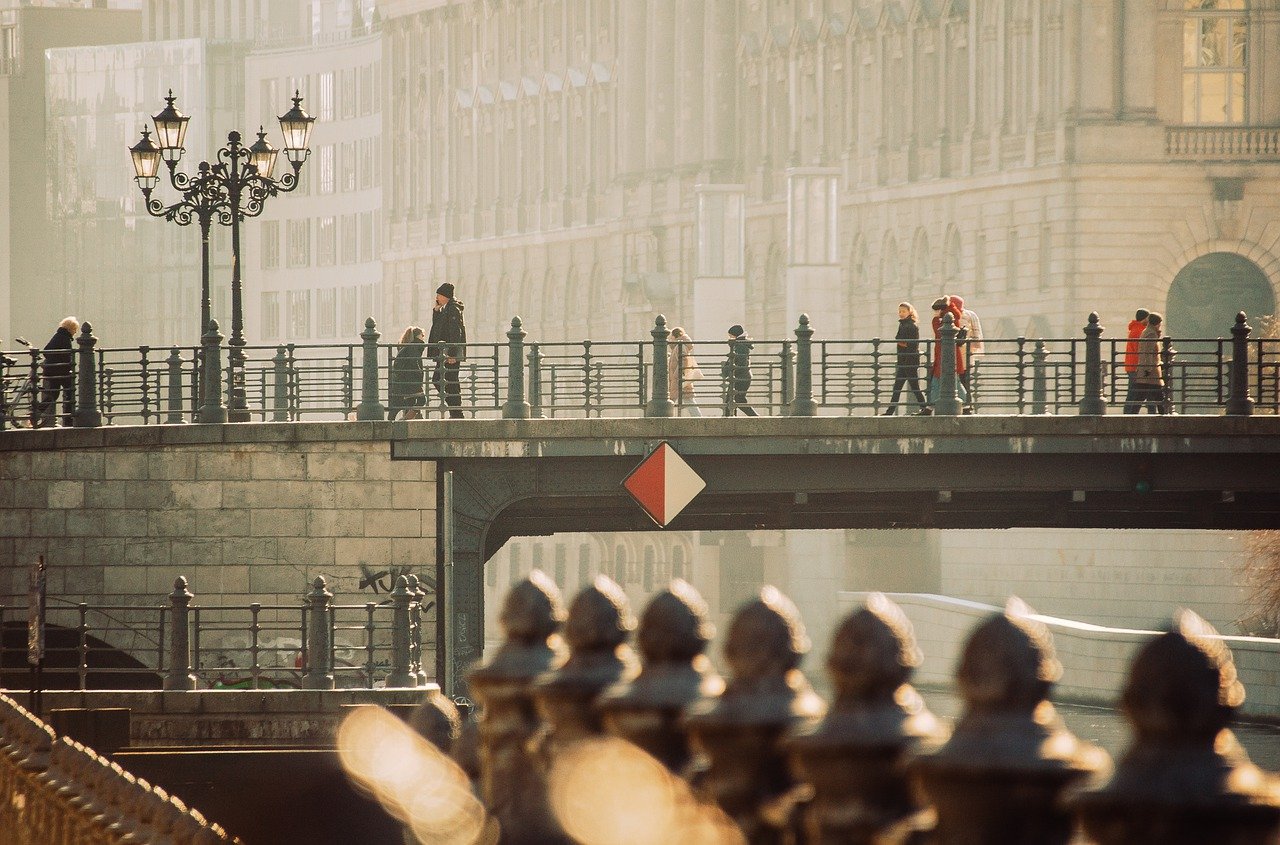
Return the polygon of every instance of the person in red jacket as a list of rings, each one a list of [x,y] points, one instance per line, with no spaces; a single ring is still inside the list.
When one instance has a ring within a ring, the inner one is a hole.
[[[959,329],[963,315],[961,306],[954,297],[944,296],[934,301],[932,306],[933,314],[932,325],[935,341],[929,393],[930,406],[919,413],[927,415],[932,414],[940,393],[941,385],[941,349],[940,334],[944,314],[951,314],[954,327]],[[962,376],[966,373],[966,368],[963,344],[957,343],[955,351],[956,355],[956,375]],[[968,403],[968,392],[962,381],[957,378],[957,391],[962,403]]]
[[[1140,411],[1139,389],[1135,380],[1135,375],[1139,361],[1139,339],[1148,326],[1149,310],[1139,308],[1135,314],[1135,318],[1128,324],[1128,337],[1124,359],[1124,370],[1128,377],[1128,385],[1124,409],[1124,414],[1136,414]]]

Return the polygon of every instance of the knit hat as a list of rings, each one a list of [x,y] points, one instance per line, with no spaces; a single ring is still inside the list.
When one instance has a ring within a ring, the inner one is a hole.
[[[728,329],[728,334],[734,337],[740,337],[744,335],[745,331],[743,327],[739,324],[735,324]]]
[[[437,289],[436,293],[445,296],[450,299],[454,299],[455,287],[452,283],[442,283]]]

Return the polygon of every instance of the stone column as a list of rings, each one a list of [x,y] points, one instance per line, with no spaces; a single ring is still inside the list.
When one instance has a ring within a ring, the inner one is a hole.
[[[646,154],[645,132],[646,118],[646,61],[648,22],[648,0],[629,0],[619,6],[619,66],[617,99],[619,143],[619,172],[623,174],[637,174],[644,170]]]
[[[1078,115],[1081,120],[1114,120],[1121,106],[1116,95],[1122,89],[1119,77],[1121,70],[1117,63],[1119,48],[1119,31],[1122,21],[1117,14],[1117,3],[1113,0],[1080,0],[1077,13],[1080,17],[1080,52],[1073,58],[1079,70],[1078,95]],[[1074,50],[1068,46],[1063,54],[1071,56]]]
[[[665,171],[672,167],[674,160],[675,105],[675,0],[650,0],[650,14],[648,26],[649,48],[646,87],[650,109],[646,126],[645,150],[648,169],[652,171]]]
[[[788,226],[786,282],[786,323],[791,324],[802,313],[819,311],[825,304],[839,301],[841,296],[841,270],[837,256],[838,233],[838,168],[793,168],[788,170],[787,222]]]
[[[1156,62],[1163,56],[1156,47],[1158,14],[1156,0],[1126,0],[1121,6],[1123,14],[1123,116],[1128,119],[1154,121],[1156,117]]]
[[[745,185],[710,184],[697,186],[698,207],[697,228],[697,270],[693,284],[693,318],[688,330],[696,342],[721,339],[729,325],[746,322],[744,238],[745,239]]]
[[[738,72],[735,48],[737,32],[737,0],[705,0],[705,55],[703,77],[705,88],[704,130],[705,138],[704,157],[715,163],[723,173],[728,163],[736,159],[738,152],[736,118],[736,91]]]

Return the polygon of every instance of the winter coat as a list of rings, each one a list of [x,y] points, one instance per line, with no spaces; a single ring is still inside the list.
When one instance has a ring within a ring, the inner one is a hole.
[[[46,378],[52,379],[69,378],[72,374],[72,360],[73,338],[71,332],[60,326],[44,348],[43,360],[43,373]]]
[[[897,369],[908,371],[911,377],[917,376],[920,364],[919,337],[919,326],[915,320],[909,317],[900,319],[896,336],[897,346]]]
[[[1161,330],[1159,326],[1148,326],[1143,332],[1138,340],[1137,361],[1134,377],[1135,382],[1159,386],[1163,385],[1163,375],[1161,355]]]
[[[691,397],[694,392],[694,384],[702,375],[692,351],[692,342],[688,340],[672,341],[668,348],[668,397],[674,402],[679,402],[677,391],[681,391],[684,397]]]
[[[428,339],[431,357],[436,359],[451,358],[461,361],[465,359],[466,330],[463,316],[464,304],[456,299],[450,299],[444,306],[433,310],[431,327]]]
[[[953,325],[960,328],[963,315],[961,307],[963,303],[958,297],[952,297],[944,313],[951,313],[953,320]],[[941,371],[941,342],[934,344],[934,354],[931,374],[936,378],[940,377]],[[956,373],[961,374],[967,371],[963,344],[957,342],[956,349]],[[942,314],[932,317],[932,327],[935,339],[940,341],[942,322]]]
[[[394,410],[425,405],[425,389],[423,355],[426,348],[423,342],[409,342],[400,346],[392,364],[389,391],[389,409]],[[414,401],[416,397],[421,397],[419,401]]]
[[[721,375],[724,380],[730,382],[734,391],[738,393],[745,393],[749,388],[752,382],[752,378],[750,366],[750,355],[753,345],[749,337],[744,334],[730,342],[730,350],[721,367]]]
[[[1133,374],[1138,367],[1139,347],[1139,339],[1147,327],[1147,322],[1134,319],[1129,322],[1128,329],[1128,339],[1124,359],[1124,369],[1126,373]]]

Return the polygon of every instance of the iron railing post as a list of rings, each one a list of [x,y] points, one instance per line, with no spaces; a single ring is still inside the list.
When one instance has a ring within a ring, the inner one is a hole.
[[[541,366],[543,357],[538,342],[529,345],[528,360],[528,399],[530,408],[529,413],[530,418],[541,418],[545,417],[542,407],[542,389]]]
[[[190,605],[195,596],[188,590],[188,583],[185,577],[180,576],[175,579],[173,590],[169,596],[170,608],[170,665],[163,684],[164,690],[193,690],[197,688],[198,682],[191,665],[191,651],[189,617]]]
[[[222,403],[221,345],[223,338],[216,319],[210,319],[205,333],[202,337],[202,358],[203,370],[201,375],[202,403],[198,413],[198,422],[209,424],[227,423],[228,419],[227,409]]]
[[[1084,329],[1085,337],[1085,377],[1083,394],[1078,406],[1079,415],[1106,415],[1106,403],[1102,382],[1101,339],[1103,328],[1099,323],[1099,318],[1097,312],[1092,312]]]
[[[414,598],[411,608],[411,630],[412,636],[411,643],[412,659],[411,672],[415,674],[417,681],[416,686],[425,687],[429,680],[423,661],[423,636],[422,625],[423,603],[427,594],[417,575],[411,574],[407,576],[408,587]]]
[[[1253,400],[1249,393],[1248,352],[1248,337],[1252,329],[1246,322],[1246,314],[1242,311],[1236,315],[1235,322],[1231,330],[1233,351],[1230,369],[1230,392],[1226,407],[1226,415],[1239,416],[1248,416],[1252,414]]]
[[[780,415],[788,415],[790,404],[794,396],[794,374],[795,358],[792,347],[792,341],[783,339],[779,356],[779,383]],[[769,399],[772,403],[772,394]]]
[[[392,606],[392,641],[390,669],[385,682],[385,687],[415,687],[417,679],[411,669],[411,617],[410,606],[413,596],[408,587],[407,579],[403,574],[396,578],[394,587],[390,595]]]
[[[361,402],[357,407],[357,421],[379,421],[385,419],[385,408],[379,401],[380,387],[377,344],[381,334],[377,329],[375,320],[370,316],[365,323],[365,328],[360,336],[363,344]]]
[[[82,602],[77,605],[78,615],[77,640],[77,669],[79,690],[87,690],[88,658],[89,651],[88,642],[88,604]]]
[[[649,400],[645,407],[645,417],[671,417],[675,415],[675,404],[669,396],[668,344],[669,332],[664,315],[657,315],[651,334],[653,339],[652,388]]]
[[[285,345],[278,345],[276,354],[273,359],[273,421],[287,421],[289,416],[287,351]]]
[[[97,406],[96,364],[94,356],[94,350],[97,340],[92,334],[91,324],[85,322],[77,339],[78,347],[78,366],[76,371],[78,400],[75,404],[72,421],[74,427],[97,427],[102,425],[102,417]]]
[[[1043,339],[1037,341],[1032,355],[1033,365],[1032,396],[1032,413],[1038,415],[1047,414],[1047,350]]]
[[[940,331],[940,356],[939,395],[934,410],[936,416],[955,416],[961,413],[962,405],[957,394],[957,345],[956,340],[957,330],[952,313],[948,312],[943,315]]]
[[[795,331],[796,339],[796,360],[795,395],[790,404],[790,416],[815,416],[817,412],[817,404],[813,398],[812,355],[812,337],[814,333],[807,314],[801,314]]]
[[[314,579],[312,589],[306,597],[307,618],[306,670],[302,680],[303,689],[333,690],[335,686],[332,662],[332,606],[333,594],[326,589],[326,581],[321,575]]]
[[[524,340],[527,334],[522,328],[521,319],[517,316],[512,318],[510,328],[507,332],[508,348],[507,401],[503,407],[502,416],[508,419],[526,419],[530,417],[531,407],[525,396],[524,363]]]
[[[176,346],[171,348],[167,362],[167,401],[168,409],[166,422],[170,424],[181,424],[184,420],[182,405],[182,360],[180,351]]]

